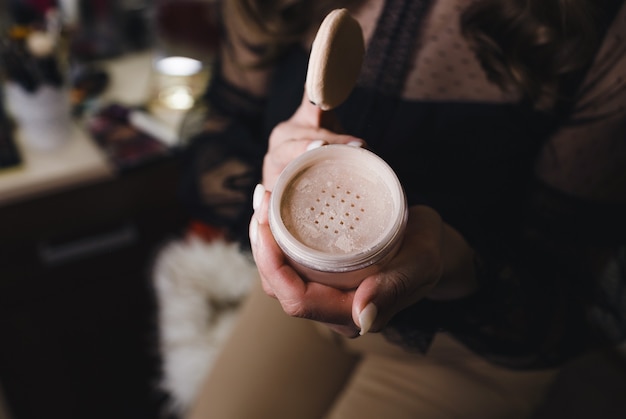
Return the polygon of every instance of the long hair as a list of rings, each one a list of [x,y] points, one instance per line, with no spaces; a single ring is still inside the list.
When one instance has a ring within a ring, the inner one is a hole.
[[[481,0],[472,4],[462,15],[461,25],[464,36],[469,41],[488,76],[492,81],[504,88],[512,86],[519,88],[537,108],[546,110],[551,108],[559,101],[567,100],[565,93],[568,80],[587,67],[591,62],[600,42],[599,30],[602,23],[602,0]]]
[[[225,13],[233,13],[255,40],[254,47],[260,58],[255,66],[262,66],[270,64],[292,45],[301,41],[310,30],[321,23],[325,15],[333,9],[339,7],[345,7],[355,0],[348,0],[340,1],[334,0],[226,0],[223,9]]]
[[[537,108],[548,110],[563,98],[567,79],[585,68],[591,61],[600,41],[599,30],[603,22],[602,6],[604,0],[476,0],[463,12],[460,23],[463,35],[471,45],[491,81],[504,88],[519,89]],[[258,32],[258,39],[266,46],[264,64],[278,57],[285,48],[301,39],[313,26],[319,24],[327,12],[336,7],[348,7],[359,0],[336,1],[326,0],[228,0],[233,2],[234,12],[239,13],[249,29]]]

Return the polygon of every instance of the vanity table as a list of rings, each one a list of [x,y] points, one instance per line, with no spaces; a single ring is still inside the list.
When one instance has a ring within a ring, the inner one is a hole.
[[[29,150],[17,131],[17,139],[23,160],[22,166],[0,171],[0,382],[8,407],[16,419],[66,418],[105,418],[158,418],[164,396],[156,388],[159,361],[157,356],[155,307],[150,282],[151,264],[160,246],[182,233],[187,220],[177,198],[180,166],[179,154],[174,152],[121,173],[83,127],[77,124],[67,142],[59,148],[46,153]],[[100,100],[112,100],[124,104],[139,104],[150,88],[150,53],[142,53],[106,62],[111,84]]]

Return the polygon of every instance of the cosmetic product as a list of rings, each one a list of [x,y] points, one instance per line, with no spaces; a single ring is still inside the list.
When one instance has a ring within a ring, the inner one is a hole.
[[[269,210],[269,224],[275,239],[293,267],[303,278],[344,289],[354,288],[365,278],[381,269],[395,254],[401,243],[408,216],[405,194],[395,174],[388,164],[375,154],[363,148],[337,144],[323,146],[306,152],[291,162],[280,175],[272,192]]]
[[[364,40],[361,27],[357,20],[352,17],[346,9],[335,9],[325,17],[317,32],[311,48],[305,86],[309,100],[324,111],[330,110],[343,103],[352,91],[359,76],[365,52]]]

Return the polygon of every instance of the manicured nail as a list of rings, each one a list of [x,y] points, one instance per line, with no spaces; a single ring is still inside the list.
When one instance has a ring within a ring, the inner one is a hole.
[[[354,140],[347,143],[348,146],[357,147],[361,147],[363,146],[363,142],[356,140]]]
[[[265,189],[263,185],[261,184],[257,184],[254,190],[253,195],[253,202],[252,200],[253,210],[255,211],[260,207],[263,197],[265,193]]]
[[[256,245],[258,233],[258,222],[254,216],[253,216],[250,223],[249,230],[249,237],[251,245],[254,246]]]
[[[310,143],[309,144],[306,149],[307,151],[312,150],[316,148],[318,148],[325,144],[326,142],[322,140],[315,140]]]
[[[361,329],[359,333],[361,335],[368,333],[374,322],[376,318],[378,311],[376,305],[371,302],[359,313],[359,322],[361,326]]]

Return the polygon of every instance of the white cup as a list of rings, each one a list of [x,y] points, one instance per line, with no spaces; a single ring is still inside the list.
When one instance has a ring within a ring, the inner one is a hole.
[[[5,96],[5,103],[8,113],[13,117],[21,133],[26,146],[38,151],[47,151],[55,149],[68,141],[71,134],[71,111],[68,91],[64,88],[57,88],[50,86],[42,86],[33,92],[28,92],[15,83],[9,82],[4,86]]]

